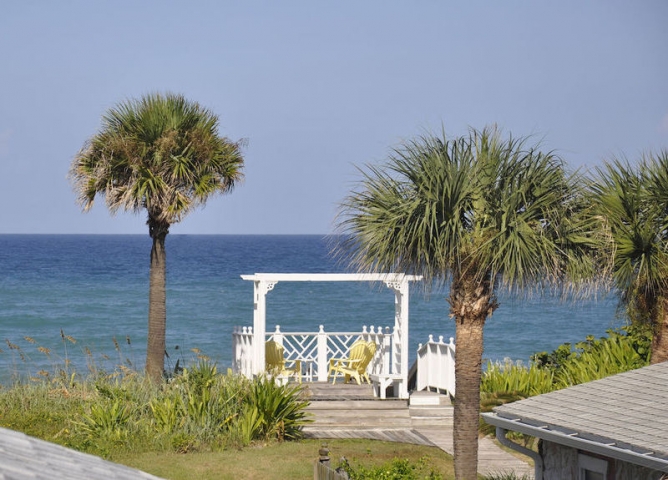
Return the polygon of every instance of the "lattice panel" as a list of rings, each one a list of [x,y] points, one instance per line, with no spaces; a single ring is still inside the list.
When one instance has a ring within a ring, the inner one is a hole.
[[[301,334],[283,334],[283,340],[284,354],[286,358],[292,360],[297,359],[308,360],[317,361],[317,335]]]
[[[328,358],[347,358],[350,348],[354,342],[361,338],[360,334],[354,333],[356,334],[348,334],[332,335],[328,336],[328,340],[327,344],[328,350]]]
[[[326,333],[322,331],[318,333],[281,333],[277,326],[277,331],[267,335],[267,340],[272,339],[283,345],[285,360],[301,360],[304,374],[311,379],[319,378],[319,372],[323,369],[326,374],[329,364],[329,358],[347,358],[351,347],[357,340],[374,341],[377,346],[376,353],[368,368],[369,373],[384,373],[390,363],[391,346],[392,336],[383,333],[381,328],[376,332],[373,326],[370,332],[364,327],[362,332],[352,332]],[[318,346],[324,343],[326,344],[326,360],[319,356]],[[321,366],[318,361],[325,361]]]

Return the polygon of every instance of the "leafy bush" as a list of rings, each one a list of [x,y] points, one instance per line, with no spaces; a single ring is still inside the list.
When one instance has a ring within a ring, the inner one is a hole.
[[[488,393],[503,393],[516,392],[519,396],[527,397],[549,392],[554,390],[554,375],[552,370],[547,368],[542,368],[533,362],[527,366],[519,362],[513,362],[507,359],[502,363],[497,362],[493,363],[489,362],[481,381],[481,391]]]
[[[647,364],[638,354],[627,337],[611,330],[607,338],[597,339],[591,336],[587,337],[586,341],[576,344],[576,350],[572,356],[559,367],[556,376],[556,383],[559,388],[565,388],[569,386],[604,378],[608,376],[638,368]]]
[[[422,457],[416,464],[412,464],[408,460],[396,458],[390,462],[386,464],[378,466],[368,467],[361,465],[355,467],[351,466],[347,460],[343,459],[339,466],[339,468],[346,472],[351,480],[442,480],[442,476],[430,469],[428,457]]]
[[[108,400],[90,405],[90,412],[82,415],[82,420],[75,423],[91,436],[98,436],[107,437],[113,440],[122,440],[127,434],[127,426],[132,417],[132,405],[128,403],[123,403],[117,399],[112,401]]]
[[[280,441],[297,439],[301,437],[301,427],[310,421],[305,410],[309,403],[301,399],[302,386],[279,385],[272,379],[265,377],[256,377],[251,386],[248,402],[256,411],[252,412],[247,409],[244,413],[246,416],[245,421],[249,422],[253,418],[258,419],[251,423],[257,424],[256,433],[259,437],[266,439],[276,439]]]
[[[579,342],[573,349],[569,342],[561,345],[551,353],[545,352],[535,353],[530,360],[538,366],[552,370],[557,378],[563,368],[569,369],[568,364],[576,360],[584,354],[586,358],[600,363],[604,361],[611,361],[618,367],[614,374],[648,365],[650,360],[652,335],[650,327],[639,325],[626,325],[620,329],[607,331],[608,336],[597,339],[590,335],[583,342]],[[588,353],[603,354],[606,358],[599,360],[588,358]]]

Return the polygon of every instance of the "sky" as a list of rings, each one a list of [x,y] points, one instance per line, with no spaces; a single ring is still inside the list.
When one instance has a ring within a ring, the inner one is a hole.
[[[635,160],[643,153],[668,148],[668,2],[663,0],[621,1],[403,1],[168,1],[162,0],[66,1],[4,0],[0,20],[0,233],[148,234],[144,215],[125,213],[110,216],[101,197],[89,213],[82,213],[67,177],[69,165],[86,140],[98,131],[103,113],[120,102],[154,92],[180,93],[220,116],[220,133],[234,141],[244,139],[245,180],[229,194],[216,197],[169,230],[176,234],[331,234],[339,204],[360,179],[359,166],[382,163],[393,149],[416,136],[431,133],[459,136],[494,124],[514,136],[527,136],[563,157],[571,168],[591,169],[615,155]]]

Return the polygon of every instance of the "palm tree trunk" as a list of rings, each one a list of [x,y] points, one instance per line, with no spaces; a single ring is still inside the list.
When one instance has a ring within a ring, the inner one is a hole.
[[[480,381],[482,372],[483,332],[484,322],[457,320],[456,333],[455,365],[456,393],[454,408],[454,428],[453,435],[455,478],[459,480],[477,479],[478,440],[480,405]]]
[[[660,363],[668,360],[668,299],[661,298],[658,302],[660,306],[658,309],[659,310],[653,327],[654,330],[652,342],[652,350],[650,362],[652,364]]]
[[[168,232],[168,225],[149,219],[149,231],[153,241],[150,262],[149,308],[148,321],[148,335],[146,365],[146,372],[151,381],[158,382],[162,380],[164,372],[164,358],[166,346],[166,265],[165,239]]]
[[[455,478],[459,480],[475,480],[477,476],[479,419],[480,415],[480,386],[482,370],[483,335],[485,321],[498,306],[488,281],[477,281],[472,277],[461,278],[453,280],[449,302],[456,324],[455,373],[456,389],[454,409],[453,438]]]

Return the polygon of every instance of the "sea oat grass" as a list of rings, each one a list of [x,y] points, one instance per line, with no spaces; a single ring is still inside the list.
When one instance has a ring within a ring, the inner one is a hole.
[[[53,371],[29,377],[21,377],[10,386],[0,388],[0,426],[25,432],[30,435],[104,457],[130,452],[173,452],[183,453],[217,451],[232,447],[237,448],[259,441],[299,439],[302,425],[307,421],[304,411],[307,404],[300,400],[300,387],[283,387],[263,378],[252,380],[227,372],[223,375],[199,351],[192,367],[180,369],[158,385],[126,365],[120,365],[106,374],[101,368],[88,368],[87,375],[80,375],[69,362],[54,367]],[[243,431],[246,412],[256,412],[257,424],[247,432]],[[76,341],[61,332],[66,359],[72,357],[67,348]],[[22,353],[26,362],[30,360],[20,345],[8,342],[14,351]],[[23,339],[30,345],[39,348],[33,338]],[[90,351],[85,351],[87,358],[91,357]]]

